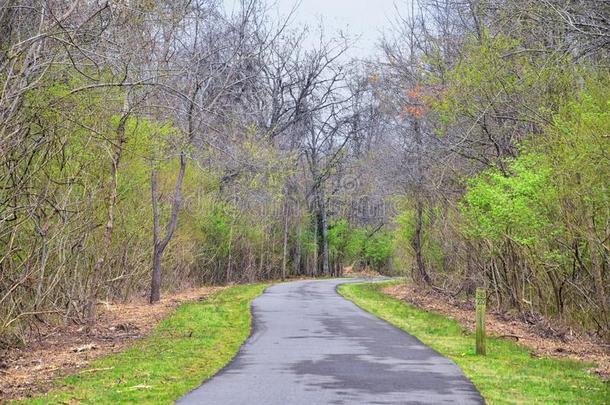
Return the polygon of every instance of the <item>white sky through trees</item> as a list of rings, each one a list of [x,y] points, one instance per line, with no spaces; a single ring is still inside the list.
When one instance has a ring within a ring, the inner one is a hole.
[[[277,15],[278,20],[284,19],[296,5],[298,6],[293,16],[291,26],[308,25],[313,29],[310,40],[314,43],[318,39],[315,32],[322,19],[325,32],[328,37],[332,37],[340,31],[345,32],[350,39],[358,39],[348,56],[355,57],[372,57],[378,52],[376,46],[382,31],[390,25],[390,21],[396,13],[395,2],[400,8],[409,3],[403,0],[274,0],[269,0],[268,3],[271,9],[278,11],[270,13]],[[223,0],[227,9],[231,11],[240,0]]]

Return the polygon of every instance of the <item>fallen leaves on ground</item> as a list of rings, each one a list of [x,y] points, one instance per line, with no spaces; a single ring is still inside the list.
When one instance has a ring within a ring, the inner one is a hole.
[[[94,359],[123,350],[136,340],[149,335],[156,325],[179,305],[187,301],[201,300],[223,287],[202,287],[168,295],[155,305],[148,304],[144,297],[129,303],[121,304],[102,303],[99,309],[99,319],[94,328],[90,329],[82,325],[74,325],[48,328],[29,341],[25,347],[10,349],[0,354],[2,365],[0,369],[0,402],[5,399],[16,399],[47,391],[51,382],[55,378],[79,371],[83,373],[99,371],[100,369],[82,370]],[[148,389],[144,386],[137,386],[132,389]]]
[[[367,267],[361,268],[360,267],[356,268],[353,266],[343,267],[343,277],[370,278],[376,278],[381,276],[381,274]]]

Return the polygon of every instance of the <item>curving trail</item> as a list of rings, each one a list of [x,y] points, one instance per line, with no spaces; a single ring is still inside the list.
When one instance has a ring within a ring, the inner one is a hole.
[[[337,294],[336,287],[347,280],[321,280],[317,281],[297,281],[273,286],[254,301],[252,306],[254,327],[253,333],[234,360],[218,374],[180,400],[179,404],[225,405],[242,404],[288,405],[357,404],[406,404],[425,403],[484,404],[482,397],[454,363],[426,346],[415,338],[368,313]]]

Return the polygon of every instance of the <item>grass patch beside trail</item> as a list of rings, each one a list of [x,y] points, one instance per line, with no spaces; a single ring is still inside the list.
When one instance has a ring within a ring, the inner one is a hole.
[[[74,403],[116,404],[131,403],[165,404],[173,402],[217,372],[233,358],[251,331],[250,302],[264,290],[265,285],[244,285],[225,289],[213,294],[203,301],[183,304],[175,313],[160,323],[152,335],[136,343],[126,351],[93,361],[89,367],[90,372],[85,371],[59,381],[59,387],[47,395],[23,401],[30,404]]]
[[[532,357],[528,350],[508,340],[499,338],[488,338],[487,346],[488,356],[478,356],[474,354],[474,335],[466,332],[457,322],[440,315],[424,311],[406,303],[383,294],[380,289],[396,281],[386,283],[346,284],[340,286],[339,291],[342,295],[366,310],[413,335],[426,344],[456,362],[479,390],[489,404],[531,404],[535,403],[562,404],[610,404],[610,386],[595,375],[591,375],[587,371],[592,365],[577,361]]]

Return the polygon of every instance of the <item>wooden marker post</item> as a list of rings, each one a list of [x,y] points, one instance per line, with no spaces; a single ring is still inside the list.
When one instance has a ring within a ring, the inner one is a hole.
[[[477,288],[476,291],[476,355],[485,355],[486,353],[485,319],[486,305],[486,290],[483,288]]]

